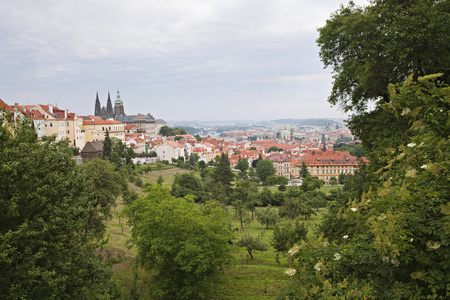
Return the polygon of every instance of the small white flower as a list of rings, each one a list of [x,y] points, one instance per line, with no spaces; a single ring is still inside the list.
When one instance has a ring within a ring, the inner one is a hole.
[[[399,261],[395,259],[391,259],[391,263],[395,266],[397,267],[401,264],[400,263]]]
[[[315,264],[314,268],[316,271],[320,271],[321,269],[321,267],[322,265],[320,261],[319,262]]]
[[[384,263],[388,263],[390,260],[388,256],[384,256],[383,255],[382,260]]]
[[[427,244],[427,245],[430,249],[434,249],[435,250],[439,248],[441,247],[439,246],[441,246],[439,242],[428,241]]]
[[[381,214],[383,215],[380,215],[377,219],[381,221],[386,219],[386,215],[385,214]]]
[[[287,269],[285,272],[285,274],[291,277],[295,275],[296,271],[296,269],[290,268],[292,269]]]
[[[292,256],[296,254],[296,252],[297,254],[300,248],[300,246],[296,245],[295,246],[291,248],[288,252],[288,254]]]
[[[427,166],[429,165],[425,164],[421,166],[421,169],[426,169],[429,167]]]
[[[410,242],[413,242],[414,239],[412,238],[411,237]]]
[[[351,210],[352,212],[356,212],[357,210],[357,208],[352,207]]]
[[[343,237],[344,239],[348,239],[350,237],[348,235],[344,235]]]
[[[416,143],[412,142],[414,143],[411,143],[407,144],[407,147],[411,148],[416,146]]]
[[[339,259],[340,261],[341,255],[342,254],[337,253],[335,253],[334,256],[334,260],[338,261]]]
[[[404,108],[402,111],[401,115],[403,116],[406,115],[407,115],[412,111],[408,108]]]

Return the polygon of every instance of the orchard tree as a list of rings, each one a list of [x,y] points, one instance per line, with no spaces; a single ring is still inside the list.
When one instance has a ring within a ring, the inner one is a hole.
[[[273,234],[271,238],[271,244],[277,252],[285,254],[296,244],[301,244],[301,240],[306,240],[307,238],[308,229],[303,222],[296,221],[294,225],[292,222],[287,222],[280,226],[281,225],[275,224]]]
[[[263,208],[256,211],[256,217],[259,223],[264,226],[265,226],[267,230],[269,227],[275,225],[279,220],[279,216],[277,208],[273,208],[269,205],[267,208]]]
[[[208,297],[208,293],[212,291],[214,284],[221,274],[220,270],[228,266],[231,258],[231,247],[232,233],[227,224],[226,216],[222,208],[210,206],[206,210],[201,210],[194,203],[184,199],[171,196],[168,190],[154,184],[146,190],[147,195],[135,201],[130,208],[135,212],[135,217],[130,220],[132,227],[132,242],[137,248],[138,254],[137,259],[140,265],[147,270],[152,272],[152,297],[160,299],[202,299]]]
[[[254,259],[253,255],[253,251],[266,251],[268,250],[268,246],[262,241],[261,236],[254,237],[246,233],[244,233],[244,234],[241,238],[237,243],[238,246],[246,249],[248,253],[252,260]]]

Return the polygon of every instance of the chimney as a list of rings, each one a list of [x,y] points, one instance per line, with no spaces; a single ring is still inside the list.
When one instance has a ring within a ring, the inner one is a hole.
[[[53,113],[53,105],[49,104],[49,110],[52,115]]]
[[[65,119],[67,119],[68,110],[66,108],[65,113]]]

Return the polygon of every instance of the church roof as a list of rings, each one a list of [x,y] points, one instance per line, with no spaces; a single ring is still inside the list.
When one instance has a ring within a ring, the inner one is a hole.
[[[145,115],[139,114],[137,115],[131,115],[121,116],[117,116],[116,119],[117,120],[123,123],[155,123],[155,119],[149,114]]]

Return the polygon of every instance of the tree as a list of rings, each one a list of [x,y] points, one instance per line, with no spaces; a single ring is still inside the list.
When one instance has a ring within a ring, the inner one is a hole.
[[[385,166],[364,178],[371,181],[371,189],[361,192],[359,197],[352,197],[356,194],[338,196],[329,207],[329,211],[335,211],[334,215],[324,219],[321,229],[335,241],[331,244],[324,238],[301,246],[296,257],[304,272],[299,272],[294,279],[289,294],[323,298],[340,296],[379,299],[405,299],[409,298],[424,299],[444,299],[449,296],[448,279],[450,268],[448,263],[450,236],[448,229],[450,222],[449,156],[450,148],[449,143],[450,123],[448,113],[449,87],[440,80],[442,74],[420,77],[415,81],[412,76],[402,85],[389,85],[391,102],[379,107],[410,125],[407,133],[410,137],[407,142],[394,148],[386,148],[379,162]],[[309,291],[318,291],[313,296]],[[374,181],[372,175],[378,178]]]
[[[302,184],[300,187],[302,191],[306,192],[307,191],[315,190],[316,189],[320,189],[323,185],[324,184],[323,181],[308,174],[306,177],[306,178],[303,179]]]
[[[253,251],[266,251],[268,250],[268,246],[263,242],[262,241],[260,236],[254,237],[246,233],[244,233],[244,234],[241,238],[237,243],[238,247],[243,247],[246,249],[252,260],[254,259],[253,255]]]
[[[112,143],[111,138],[110,138],[108,129],[107,128],[105,135],[105,137],[103,143],[103,151],[102,155],[103,159],[109,160],[110,162],[112,155]]]
[[[97,200],[90,188],[94,183],[94,179],[88,180],[84,173],[89,167],[77,167],[68,150],[67,142],[39,142],[35,132],[29,123],[15,123],[13,127],[5,118],[0,124],[0,266],[1,273],[0,293],[4,299],[57,299],[112,298],[117,297],[117,287],[112,278],[111,267],[114,260],[104,259],[98,254],[104,244],[103,235],[95,221],[98,214],[107,214],[108,210],[105,206],[102,211],[98,211]],[[103,198],[103,203],[108,205],[114,201]],[[99,191],[99,195],[109,191]]]
[[[269,228],[269,226],[274,225],[279,221],[279,217],[278,210],[269,206],[270,207],[260,209],[256,211],[256,217],[259,223],[264,226],[264,224],[267,230]]]
[[[157,180],[157,184],[162,185],[164,181],[164,177],[163,179],[162,175],[160,175]]]
[[[305,161],[302,161],[302,166],[300,172],[300,176],[304,179],[306,178],[309,172],[308,171],[307,165],[306,165]]]
[[[249,163],[247,159],[245,158],[242,159],[241,158],[235,168],[241,170],[243,172],[249,169]]]
[[[258,160],[256,167],[256,173],[262,182],[265,182],[266,178],[271,175],[275,175],[276,171],[272,161],[268,160]]]
[[[232,170],[231,172],[230,164],[228,159],[228,155],[222,154],[221,158],[212,176],[213,179],[216,184],[220,182],[223,186],[227,192],[231,192],[231,183],[234,179],[234,176]]]
[[[333,14],[324,27],[318,29],[320,37],[316,40],[320,48],[320,58],[326,67],[332,67],[334,74],[333,89],[328,101],[334,105],[339,104],[345,111],[356,110],[361,112],[366,108],[368,101],[382,99],[389,102],[388,83],[401,83],[411,74],[418,76],[441,72],[447,72],[450,65],[450,50],[447,46],[450,42],[450,24],[447,20],[450,9],[447,1],[427,0],[404,2],[375,0],[369,5],[363,8],[356,6],[352,1],[347,7],[343,6]]]
[[[306,240],[308,229],[303,222],[296,221],[294,225],[290,222],[285,223],[280,226],[277,223],[274,227],[274,230],[271,239],[271,244],[277,252],[286,253],[296,244],[300,244],[302,240]]]
[[[172,186],[171,194],[175,197],[184,197],[188,195],[194,195],[196,202],[202,199],[204,188],[201,181],[198,177],[191,173],[183,173],[180,175],[176,175],[174,180]]]
[[[220,274],[220,270],[228,266],[230,259],[232,233],[228,226],[225,214],[221,208],[209,206],[207,210],[201,210],[193,203],[181,198],[175,198],[170,195],[169,191],[157,185],[148,188],[146,196],[135,201],[130,209],[136,210],[135,217],[129,220],[133,226],[132,233],[132,243],[137,246],[139,264],[144,268],[153,272],[152,283],[154,297],[164,299],[193,299],[206,298]]]
[[[335,186],[338,182],[336,178],[337,177],[331,177],[329,183],[330,185]]]
[[[277,146],[272,146],[268,149],[268,153],[273,152],[279,152],[284,151],[284,149],[276,147]]]

